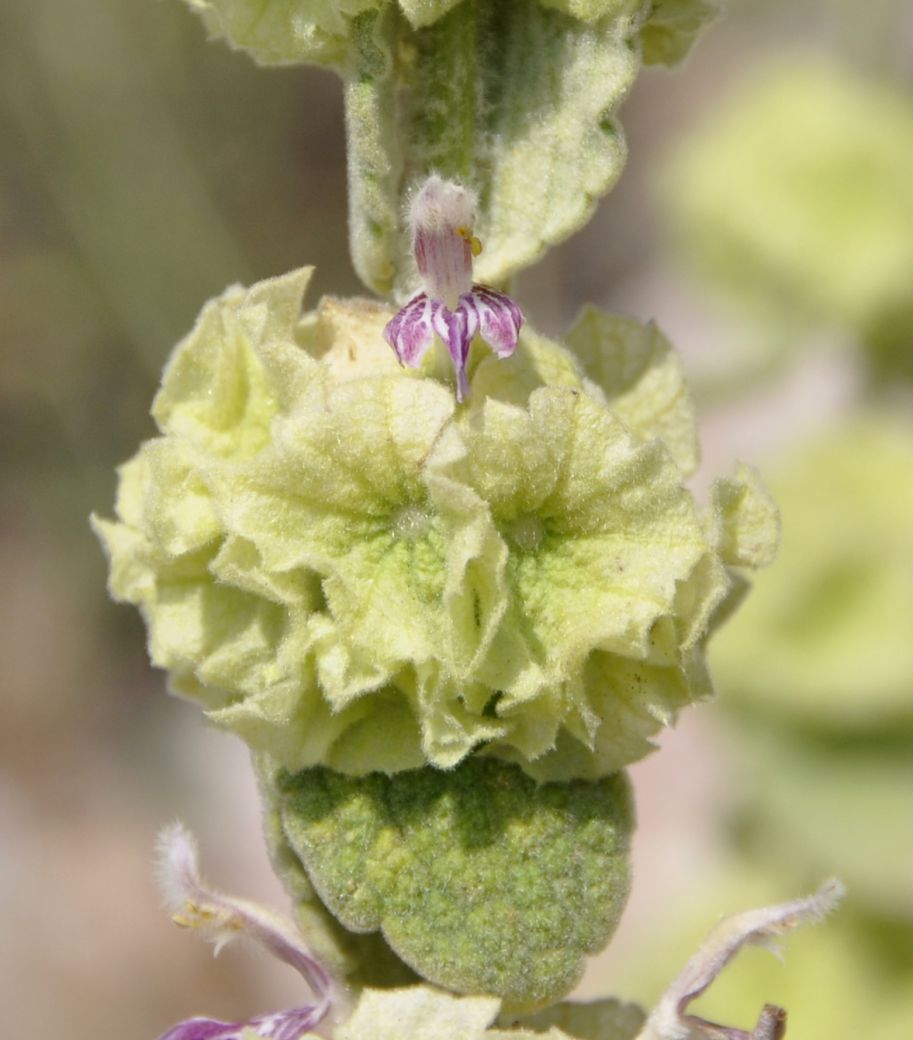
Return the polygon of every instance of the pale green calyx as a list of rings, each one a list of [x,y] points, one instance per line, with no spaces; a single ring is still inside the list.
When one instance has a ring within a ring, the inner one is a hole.
[[[686,56],[699,33],[718,14],[720,5],[716,0],[653,0],[648,17],[640,33],[643,57],[646,64],[674,65]]]
[[[259,62],[266,65],[306,63],[343,67],[349,54],[354,20],[364,12],[375,12],[389,5],[415,29],[436,21],[462,0],[350,0],[186,0],[190,7],[199,13],[212,37],[224,38],[233,48],[246,50]]]
[[[756,470],[740,462],[734,478],[721,478],[715,481],[713,488],[714,519],[719,551],[724,562],[733,567],[764,567],[773,562],[779,539],[770,537],[772,531],[779,532],[780,518],[777,506],[762,482]]]
[[[344,77],[348,148],[351,253],[359,277],[375,292],[405,301],[419,286],[403,218],[416,188],[432,174],[464,183],[479,199],[477,234],[486,247],[475,266],[478,281],[498,288],[588,221],[599,198],[615,185],[627,154],[616,115],[644,60],[670,62],[679,59],[713,9],[703,0],[401,0],[187,0],[202,15],[211,32],[268,64],[314,62],[335,67]]]
[[[703,516],[681,483],[694,458],[685,418],[691,413],[668,347],[655,331],[606,315],[585,317],[571,335],[583,358],[525,328],[513,357],[501,359],[474,345],[468,367],[469,403],[455,403],[450,365],[440,344],[427,353],[419,370],[401,369],[381,333],[392,311],[372,302],[328,300],[301,318],[300,301],[310,273],[304,270],[245,289],[233,288],[209,305],[170,361],[152,411],[162,432],[122,468],[115,521],[95,521],[111,559],[111,594],[141,607],[148,625],[150,654],[178,692],[202,703],[210,717],[293,771],[320,764],[351,774],[456,764],[474,749],[517,762],[538,779],[605,776],[647,753],[650,737],[684,705],[710,692],[702,647],[714,612],[731,587],[727,567],[762,563],[776,526],[758,524],[758,510],[725,506]],[[596,365],[599,344],[611,348]]]

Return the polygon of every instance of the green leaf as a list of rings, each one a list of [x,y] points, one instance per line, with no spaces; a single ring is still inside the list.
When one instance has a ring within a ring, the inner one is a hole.
[[[274,780],[276,768],[267,755],[254,756],[262,805],[264,836],[273,868],[293,902],[298,925],[317,958],[340,979],[344,976],[349,987],[370,986],[384,988],[408,985],[418,980],[416,974],[402,962],[386,943],[380,933],[359,934],[346,930],[321,902],[299,858],[289,844],[283,826],[279,790]]]
[[[515,766],[474,756],[447,773],[430,768],[387,776],[346,777],[321,767],[292,775],[280,774],[278,799],[287,841],[300,858],[322,900],[344,926],[358,933],[380,930],[393,950],[425,979],[459,992],[494,994],[515,1010],[531,1009],[559,998],[578,980],[585,955],[602,949],[615,927],[629,889],[628,843],[633,821],[627,781],[621,773],[594,783],[537,784]]]
[[[352,249],[357,271],[369,287],[382,294],[407,294],[416,288],[416,275],[401,216],[408,193],[431,172],[464,183],[478,193],[479,211],[475,230],[485,247],[475,266],[479,281],[500,285],[587,222],[599,197],[615,183],[624,162],[625,147],[614,116],[640,67],[635,36],[639,21],[627,9],[591,25],[531,0],[500,4],[466,0],[432,25],[417,31],[391,7],[355,19],[353,60],[346,72]]]
[[[486,246],[475,268],[480,282],[500,285],[584,225],[619,176],[627,154],[616,114],[640,68],[642,47],[647,61],[677,62],[714,9],[700,0],[399,0],[186,0],[203,18],[211,33],[248,52],[263,64],[313,63],[337,67],[345,81],[352,259],[359,276],[375,293],[405,297],[418,287],[404,215],[410,194],[431,172],[463,183],[479,195],[477,235]]]

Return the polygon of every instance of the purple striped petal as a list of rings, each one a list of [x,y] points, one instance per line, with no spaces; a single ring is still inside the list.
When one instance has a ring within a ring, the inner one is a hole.
[[[316,1026],[322,1018],[318,1008],[311,1005],[254,1017],[245,1021],[231,1023],[198,1017],[177,1024],[159,1038],[159,1040],[244,1040],[242,1035],[245,1028],[264,1040],[296,1040]]]
[[[446,346],[451,357],[457,377],[457,400],[461,402],[468,396],[469,386],[466,368],[472,340],[478,334],[489,344],[500,359],[510,356],[516,348],[520,329],[524,319],[519,306],[507,296],[485,286],[475,285],[471,291],[460,296],[455,310],[449,309],[442,300],[420,293],[411,299],[386,325],[383,334],[402,364],[417,368],[436,334]]]
[[[425,293],[420,293],[414,297],[388,322],[383,332],[384,337],[393,349],[400,363],[414,368],[418,366],[422,357],[433,341],[432,320],[434,306]]]
[[[476,310],[464,305],[467,294],[462,297],[456,310],[452,311],[438,301],[434,301],[432,322],[434,330],[447,347],[455,368],[457,379],[456,397],[458,402],[462,402],[468,394],[469,390],[466,368],[471,342],[478,330],[479,320]]]
[[[410,220],[413,230],[413,251],[423,286],[431,299],[441,301],[450,309],[456,308],[461,295],[471,290],[473,254],[482,247],[472,234],[476,203],[475,196],[462,185],[431,175],[414,197],[410,210]]]
[[[485,286],[475,285],[470,293],[464,295],[461,299],[461,305],[473,310],[476,314],[481,338],[491,346],[499,358],[505,358],[513,353],[517,345],[519,332],[523,322],[523,315],[518,305],[507,296]]]

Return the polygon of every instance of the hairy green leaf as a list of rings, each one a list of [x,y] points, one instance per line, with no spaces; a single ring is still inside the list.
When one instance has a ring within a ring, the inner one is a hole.
[[[598,781],[538,785],[514,765],[474,756],[449,772],[428,768],[386,776],[347,777],[321,767],[278,778],[280,811],[287,841],[299,856],[323,902],[346,927],[359,933],[380,930],[393,950],[425,979],[459,992],[495,994],[513,1009],[531,1009],[559,998],[578,980],[584,956],[603,947],[614,929],[629,890],[628,843],[633,821],[627,782],[621,773]]]

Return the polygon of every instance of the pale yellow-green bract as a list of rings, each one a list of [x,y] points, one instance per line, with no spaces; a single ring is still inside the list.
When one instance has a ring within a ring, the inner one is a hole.
[[[387,0],[186,0],[190,7],[199,13],[212,37],[225,39],[232,47],[247,51],[259,62],[266,65],[309,63],[343,66],[347,58],[352,19],[365,12],[378,10],[386,5]],[[398,6],[415,29],[431,24],[456,5],[461,0],[399,0]]]
[[[896,351],[908,354],[913,337],[913,106],[908,95],[818,56],[806,54],[766,64],[755,71],[702,130],[691,136],[667,168],[663,181],[664,199],[688,265],[733,299],[790,328],[801,322],[863,332],[889,317],[896,323],[903,317],[906,338],[896,335]]]
[[[712,646],[711,659],[733,722],[732,740],[745,775],[766,777],[739,809],[761,847],[775,849],[776,870],[798,860],[813,870],[826,863],[845,880],[855,899],[886,915],[913,914],[913,818],[910,810],[913,772],[913,423],[898,416],[871,411],[842,419],[839,424],[792,448],[788,460],[771,466],[771,484],[783,511],[784,535],[779,565],[760,578],[748,602]]]
[[[397,990],[363,990],[352,1016],[334,1031],[332,1040],[629,1040],[636,1036],[644,1016],[638,1007],[613,1000],[604,1000],[588,1004],[559,1004],[548,1012],[510,1026],[497,1022],[500,1004],[497,998],[480,996],[458,997],[429,986],[415,986]],[[308,1033],[301,1040],[318,1040],[317,1035]]]
[[[737,703],[789,723],[829,732],[890,732],[913,719],[913,423],[872,412],[856,416],[792,449],[789,460],[773,469],[772,484],[783,513],[785,528],[780,565],[761,577],[748,602],[714,646],[711,656],[721,681]]]
[[[363,13],[389,7],[392,0],[185,0],[201,16],[212,37],[223,38],[233,47],[247,51],[259,62],[267,65],[297,63],[344,65],[348,51],[352,20]],[[588,23],[634,16],[643,21],[644,52],[646,61],[671,64],[681,59],[704,24],[714,16],[717,8],[706,0],[539,0],[542,4]],[[414,30],[431,26],[463,0],[397,0],[396,5]]]
[[[719,4],[714,0],[652,0],[649,16],[643,26],[640,35],[643,59],[647,65],[660,64],[670,66],[676,64],[686,56],[699,33],[719,12]]]
[[[476,748],[519,764],[537,779],[597,778],[622,768],[651,750],[650,737],[685,705],[711,692],[702,647],[714,613],[733,587],[729,567],[754,566],[771,556],[777,514],[752,477],[718,484],[715,507],[700,511],[682,482],[695,460],[690,406],[678,361],[656,329],[588,311],[569,335],[581,357],[525,328],[514,357],[499,361],[478,341],[470,358],[470,400],[456,406],[444,347],[436,345],[421,372],[401,368],[380,333],[393,312],[377,302],[329,300],[301,318],[300,303],[310,272],[305,270],[243,289],[236,286],[209,304],[169,362],[152,411],[161,432],[121,468],[116,521],[94,521],[111,561],[110,589],[115,598],[139,605],[148,624],[150,653],[178,693],[201,702],[210,718],[293,771],[320,764],[354,775],[431,765],[449,768]]]

